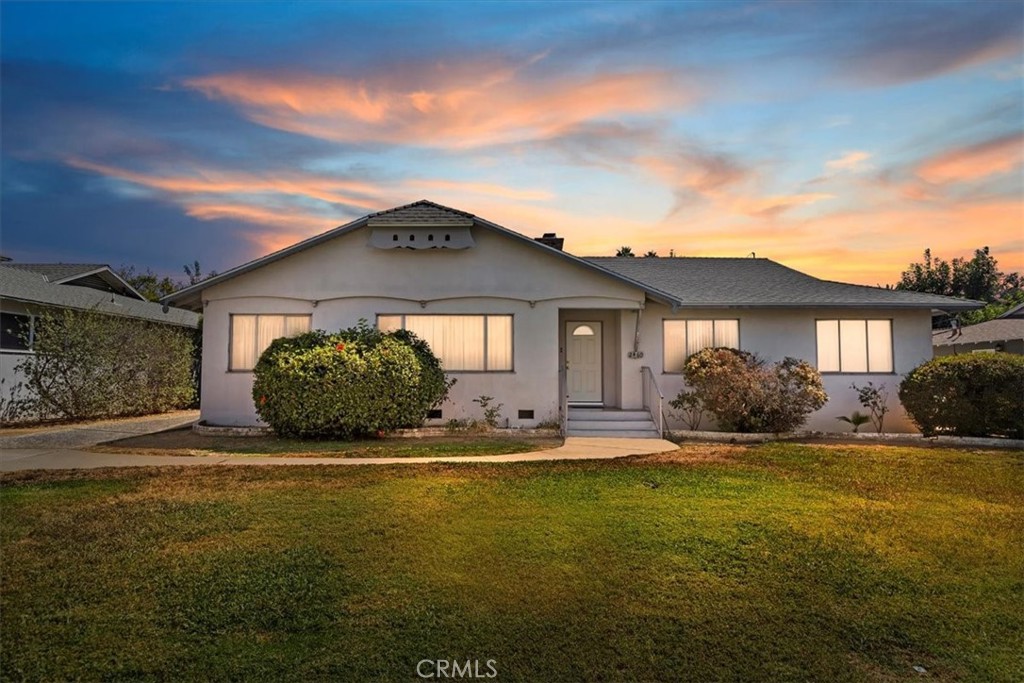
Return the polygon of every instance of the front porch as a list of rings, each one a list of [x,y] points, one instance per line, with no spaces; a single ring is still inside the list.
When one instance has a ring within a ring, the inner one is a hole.
[[[662,401],[654,381],[653,373],[646,368],[638,334],[640,309],[559,309],[559,362],[560,419],[563,433],[568,436],[658,438],[663,434]]]

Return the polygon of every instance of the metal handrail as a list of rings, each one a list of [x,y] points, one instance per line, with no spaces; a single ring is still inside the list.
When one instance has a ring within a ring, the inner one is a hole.
[[[560,433],[563,438],[567,436],[568,428],[568,397],[566,369],[563,364],[559,371],[559,409]]]
[[[663,408],[664,396],[657,383],[652,370],[647,366],[641,367],[642,379],[643,408],[649,412],[657,425],[659,436],[664,436],[664,419]],[[656,419],[653,407],[654,401],[650,400],[650,391],[651,387],[656,392],[657,398],[657,406]]]

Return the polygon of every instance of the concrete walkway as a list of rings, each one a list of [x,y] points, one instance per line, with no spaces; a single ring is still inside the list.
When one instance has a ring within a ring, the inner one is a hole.
[[[252,456],[242,455],[170,456],[93,453],[77,450],[54,448],[50,449],[4,448],[0,451],[0,471],[11,471],[37,469],[83,469],[109,467],[231,465],[371,465],[446,463],[493,463],[620,458],[627,456],[657,453],[676,450],[678,445],[661,439],[568,437],[562,447],[540,451],[489,456],[441,457],[343,458]]]
[[[31,449],[53,451],[83,448],[118,439],[148,434],[183,427],[193,423],[199,418],[199,410],[173,411],[160,415],[113,419],[66,425],[53,425],[0,431],[0,451]]]

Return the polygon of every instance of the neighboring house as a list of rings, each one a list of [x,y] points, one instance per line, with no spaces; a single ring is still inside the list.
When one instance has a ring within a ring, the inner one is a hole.
[[[935,356],[975,352],[1001,352],[1024,354],[1024,304],[1020,304],[1002,314],[998,318],[980,323],[959,328],[937,330],[933,331],[933,344]]]
[[[978,303],[939,296],[823,281],[762,258],[579,258],[561,250],[561,239],[550,233],[535,240],[465,212],[422,201],[364,217],[167,296],[165,302],[204,312],[202,419],[216,425],[257,425],[251,393],[252,367],[273,338],[314,328],[337,331],[365,319],[384,329],[408,328],[427,340],[457,383],[433,424],[479,414],[473,398],[492,395],[511,427],[527,427],[559,418],[564,395],[572,406],[619,410],[571,410],[570,433],[588,434],[603,428],[626,432],[648,433],[654,426],[644,407],[657,405],[655,384],[669,401],[683,386],[681,371],[687,356],[707,346],[733,346],[776,360],[788,355],[807,360],[821,370],[831,402],[809,420],[809,429],[842,430],[836,417],[860,408],[850,383],[887,385],[895,408],[886,428],[896,431],[913,429],[897,405],[896,388],[904,373],[931,357],[931,311],[955,311],[979,307]]]
[[[193,312],[165,306],[145,299],[105,264],[35,264],[19,263],[6,259],[0,262],[0,376],[3,380],[3,398],[8,398],[13,387],[23,380],[15,368],[26,354],[30,354],[37,316],[46,309],[94,310],[112,315],[192,328],[197,328],[199,316]]]

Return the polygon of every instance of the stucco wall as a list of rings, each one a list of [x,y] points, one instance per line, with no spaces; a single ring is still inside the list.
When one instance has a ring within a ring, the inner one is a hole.
[[[472,229],[476,246],[467,250],[381,250],[368,246],[368,231],[359,230],[205,290],[202,418],[212,424],[241,425],[258,424],[251,396],[252,373],[228,371],[229,314],[236,313],[311,313],[313,328],[336,330],[356,324],[361,317],[373,323],[377,314],[498,313],[513,314],[513,371],[500,373],[450,373],[458,379],[441,419],[481,417],[481,410],[471,400],[485,393],[504,405],[502,412],[512,426],[532,426],[541,421],[557,418],[560,351],[560,310],[635,308],[643,301],[643,292],[555,256],[481,228]],[[517,420],[520,409],[534,411],[534,420]]]
[[[904,375],[919,364],[932,357],[930,315],[928,310],[828,309],[721,309],[679,310],[673,314],[670,308],[656,304],[649,304],[643,314],[642,326],[644,358],[641,364],[650,366],[656,372],[659,385],[668,401],[685,386],[681,375],[663,373],[663,348],[662,321],[666,319],[740,319],[740,347],[775,362],[789,355],[816,364],[816,319],[891,319],[893,324],[894,370],[893,374],[828,373],[822,378],[830,400],[825,407],[811,416],[805,428],[824,431],[847,431],[850,427],[836,420],[837,416],[850,414],[855,410],[865,412],[858,402],[851,384],[865,385],[869,380],[876,385],[883,384],[889,389],[891,412],[886,417],[885,430],[892,432],[916,432],[916,428],[910,422],[898,401],[897,388]],[[679,422],[673,422],[675,427],[683,427]]]

